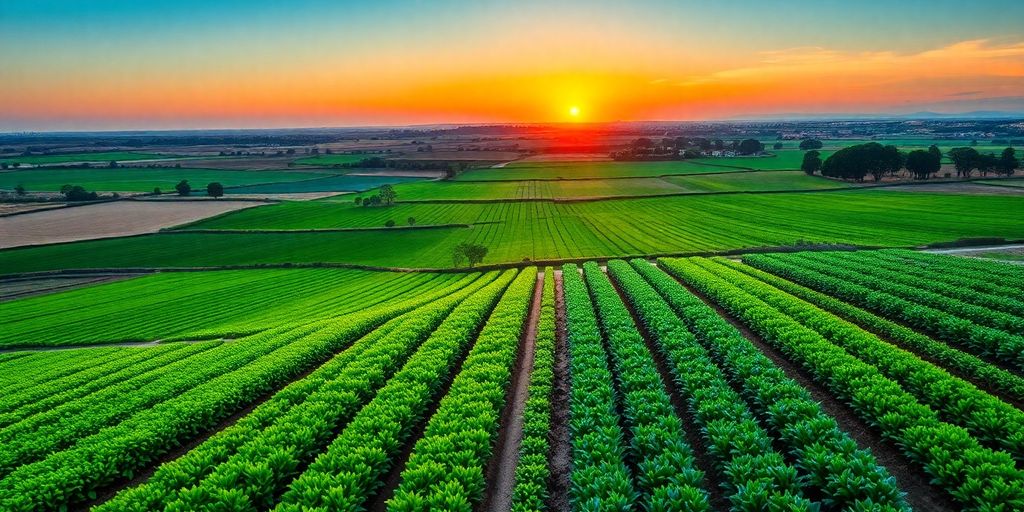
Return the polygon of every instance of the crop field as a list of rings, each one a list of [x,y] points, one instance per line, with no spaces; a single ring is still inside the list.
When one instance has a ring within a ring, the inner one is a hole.
[[[308,157],[300,158],[294,161],[297,164],[315,166],[329,166],[357,162],[364,159],[381,155],[367,154],[334,154],[328,155],[325,154]]]
[[[728,192],[751,191],[781,191],[847,188],[855,185],[849,183],[815,176],[809,176],[799,171],[790,172],[760,172],[730,173],[710,175],[677,176],[665,177],[664,180],[677,186],[687,192]]]
[[[460,174],[455,180],[460,181],[510,181],[533,180],[563,180],[609,178],[635,178],[724,172],[746,170],[741,168],[733,168],[698,164],[693,161],[626,162],[597,161],[593,162],[511,162],[503,167],[476,169]]]
[[[233,187],[225,190],[225,194],[280,194],[322,192],[358,192],[377,188],[385,184],[395,184],[419,181],[417,178],[386,176],[366,176],[332,175],[321,177],[315,176],[324,176],[309,173],[295,172],[295,175],[305,177],[287,181],[280,181],[275,183],[263,182],[263,184]]]
[[[74,162],[106,162],[115,161],[119,162],[139,160],[164,159],[173,158],[177,156],[151,153],[116,151],[108,152],[93,152],[41,155],[0,157],[0,162],[11,164],[17,163],[22,164],[39,165],[58,164]]]
[[[325,268],[162,273],[2,303],[3,350],[0,354],[0,509],[11,510],[89,509],[97,511],[204,510],[222,507],[250,510],[592,510],[762,510],[783,502],[786,510],[892,510],[1017,510],[1024,506],[1024,411],[1024,377],[1020,356],[1024,277],[1010,264],[901,250],[745,255],[743,261],[701,257],[627,260],[463,273],[403,273]],[[34,352],[33,345],[95,344],[89,348]],[[45,329],[45,317],[70,312],[59,329]],[[102,345],[131,339],[158,343]]]
[[[804,156],[805,151],[797,150],[780,150],[770,151],[768,156],[758,157],[737,157],[705,158],[692,160],[696,163],[760,170],[799,170]],[[818,150],[823,160],[831,155],[834,151]]]
[[[119,168],[115,169],[37,169],[0,172],[0,189],[10,190],[19,184],[29,191],[56,192],[65,184],[80,185],[91,191],[144,192],[151,192],[157,187],[166,192],[173,192],[176,183],[187,179],[195,192],[205,191],[206,185],[211,182],[219,182],[226,187],[277,182],[287,182],[323,178],[324,173],[291,171],[239,171],[215,169],[168,168]]]
[[[753,247],[792,245],[800,241],[895,247],[905,247],[964,238],[991,237],[1024,238],[1024,225],[1005,212],[1022,209],[1023,197],[937,194],[861,190],[794,194],[713,195],[568,203],[540,202],[401,204],[386,208],[367,208],[344,202],[290,202],[244,210],[188,226],[197,230],[298,230],[293,232],[250,233],[233,231],[195,233],[183,232],[0,251],[0,269],[7,273],[76,268],[159,267],[197,267],[287,263],[335,262],[394,267],[452,267],[451,248],[462,242],[477,242],[489,247],[488,263],[509,263],[567,258],[590,258],[710,252]],[[448,226],[430,229],[402,229],[413,216],[416,226]],[[311,229],[353,229],[361,231],[302,232]],[[396,228],[384,228],[386,220],[395,220]],[[730,219],[726,222],[704,222],[706,218]]]

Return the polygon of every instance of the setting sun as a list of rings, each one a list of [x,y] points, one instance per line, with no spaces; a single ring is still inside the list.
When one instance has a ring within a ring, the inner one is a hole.
[[[580,113],[580,110],[578,106],[572,106],[569,108],[569,112],[570,116],[574,117],[578,117]]]

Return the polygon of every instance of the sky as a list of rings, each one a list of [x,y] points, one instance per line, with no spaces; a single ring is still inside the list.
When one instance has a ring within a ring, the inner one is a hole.
[[[727,119],[780,114],[958,112],[993,110],[1024,112],[1024,2],[995,0],[978,3],[940,0],[780,1],[518,1],[514,2],[265,0],[0,0],[0,131],[360,126],[466,123],[587,122]]]

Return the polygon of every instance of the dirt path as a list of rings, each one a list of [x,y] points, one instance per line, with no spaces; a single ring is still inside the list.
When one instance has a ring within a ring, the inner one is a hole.
[[[550,448],[549,461],[550,474],[548,508],[554,512],[569,512],[571,508],[570,497],[572,460],[571,462],[570,407],[571,380],[562,275],[562,270],[554,270],[555,286],[556,328],[552,398],[551,429],[549,435],[549,444]]]
[[[927,253],[942,254],[968,254],[976,252],[990,252],[1006,250],[1024,249],[1024,244],[1011,244],[1009,245],[1000,245],[976,247],[968,247],[948,249],[931,249],[923,251]]]
[[[820,404],[823,411],[836,420],[840,428],[852,438],[860,448],[870,450],[877,462],[896,478],[899,488],[906,493],[906,500],[914,510],[941,511],[959,510],[944,491],[930,484],[930,479],[922,470],[903,455],[894,444],[888,442],[876,431],[854,414],[850,408],[834,397],[828,389],[819,384],[800,366],[790,361],[781,353],[716,303],[681,281],[681,285],[701,300],[737,329],[791,379],[795,381],[810,392],[814,400]]]
[[[513,373],[510,391],[502,417],[503,428],[499,431],[496,447],[488,472],[488,488],[486,492],[482,509],[494,512],[507,512],[511,510],[512,498],[515,481],[515,472],[518,462],[524,420],[523,416],[528,396],[530,377],[534,364],[536,335],[542,305],[544,278],[544,273],[540,271],[536,282],[533,299],[519,350],[520,355]]]

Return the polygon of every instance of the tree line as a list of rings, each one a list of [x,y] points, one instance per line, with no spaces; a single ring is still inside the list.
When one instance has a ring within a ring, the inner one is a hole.
[[[625,149],[610,153],[611,158],[618,161],[679,160],[705,157],[709,151],[733,151],[740,155],[753,155],[763,152],[765,148],[764,144],[755,139],[734,140],[727,142],[720,139],[709,139],[701,137],[684,137],[664,138],[657,142],[647,137],[641,137],[630,142]]]
[[[907,153],[902,152],[895,146],[869,142],[840,149],[823,161],[819,151],[811,149],[804,154],[801,170],[810,176],[819,173],[823,176],[863,182],[868,175],[876,182],[887,176],[895,176],[904,168],[917,180],[929,179],[940,171],[943,154],[937,146],[933,145],[926,150],[914,150]],[[985,175],[989,173],[1010,176],[1022,165],[1013,148],[1007,147],[998,157],[993,154],[982,154],[972,147],[960,147],[949,150],[948,155],[956,170],[958,177],[969,178],[976,169]]]

